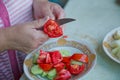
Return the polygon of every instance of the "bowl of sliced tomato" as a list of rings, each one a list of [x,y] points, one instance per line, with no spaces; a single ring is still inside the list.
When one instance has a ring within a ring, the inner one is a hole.
[[[60,38],[56,40],[50,40],[48,41],[37,49],[32,52],[25,58],[24,65],[24,69],[25,75],[26,75],[28,79],[33,80],[76,80],[80,79],[89,72],[92,70],[95,65],[96,61],[96,53],[94,49],[89,46],[87,42],[78,40],[80,41],[69,39]]]

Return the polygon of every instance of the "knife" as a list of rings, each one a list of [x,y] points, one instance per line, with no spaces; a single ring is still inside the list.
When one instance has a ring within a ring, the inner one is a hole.
[[[71,22],[76,20],[72,18],[63,18],[61,19],[55,20],[55,22],[59,25],[61,25]],[[43,30],[44,27],[40,27],[42,28],[35,28],[38,30]]]

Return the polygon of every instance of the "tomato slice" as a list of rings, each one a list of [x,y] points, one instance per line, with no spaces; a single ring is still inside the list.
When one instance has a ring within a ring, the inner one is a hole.
[[[71,59],[79,61],[86,63],[88,63],[88,56],[85,54],[76,53],[72,55]]]
[[[58,74],[56,78],[54,79],[57,80],[69,80],[71,77],[71,75],[69,71],[65,69],[62,69]]]
[[[55,65],[54,66],[58,73],[59,72],[63,69],[64,69],[65,65],[65,64],[61,62]]]
[[[46,64],[43,63],[39,64],[39,67],[43,69],[44,71],[48,71],[52,69],[53,65],[51,64]]]
[[[44,27],[44,31],[47,35],[48,34],[49,37],[53,38],[62,36],[63,34],[62,28],[53,20],[49,19],[45,24]]]
[[[76,75],[84,71],[85,67],[85,65],[84,64],[80,66],[81,65],[73,64],[75,65],[70,65],[68,69],[69,70],[71,74]]]
[[[49,54],[49,53],[42,50],[40,50],[40,53],[38,58],[37,63],[46,63],[47,54]]]
[[[71,56],[67,56],[69,57],[63,57],[63,58],[62,62],[66,63],[70,63],[71,59]]]
[[[51,54],[47,54],[46,57],[46,63],[52,63],[52,61],[50,55]]]
[[[50,53],[53,64],[56,64],[62,61],[62,56],[60,52],[56,50],[57,51],[49,52]]]

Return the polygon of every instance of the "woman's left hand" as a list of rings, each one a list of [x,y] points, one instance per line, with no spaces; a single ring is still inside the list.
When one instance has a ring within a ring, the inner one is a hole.
[[[33,0],[33,7],[34,13],[33,14],[35,19],[38,19],[43,18],[47,16],[49,16],[49,18],[54,20],[62,18],[65,16],[64,11],[58,4],[50,2],[47,0]]]

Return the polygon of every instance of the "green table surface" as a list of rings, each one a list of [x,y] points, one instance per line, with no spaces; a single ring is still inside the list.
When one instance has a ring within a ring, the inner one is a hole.
[[[90,42],[96,50],[97,56],[97,62],[95,67],[94,68],[94,69],[81,79],[79,80],[120,80],[120,64],[119,64],[115,62],[106,55],[102,48],[102,42],[107,33],[113,29],[117,27],[120,27],[120,6],[119,6],[115,4],[115,0],[69,0],[65,8],[66,16],[67,17],[71,17],[76,19],[76,21],[68,24],[67,23],[65,29],[65,33],[67,36],[68,34],[70,38],[79,39],[77,40],[83,39]]]

